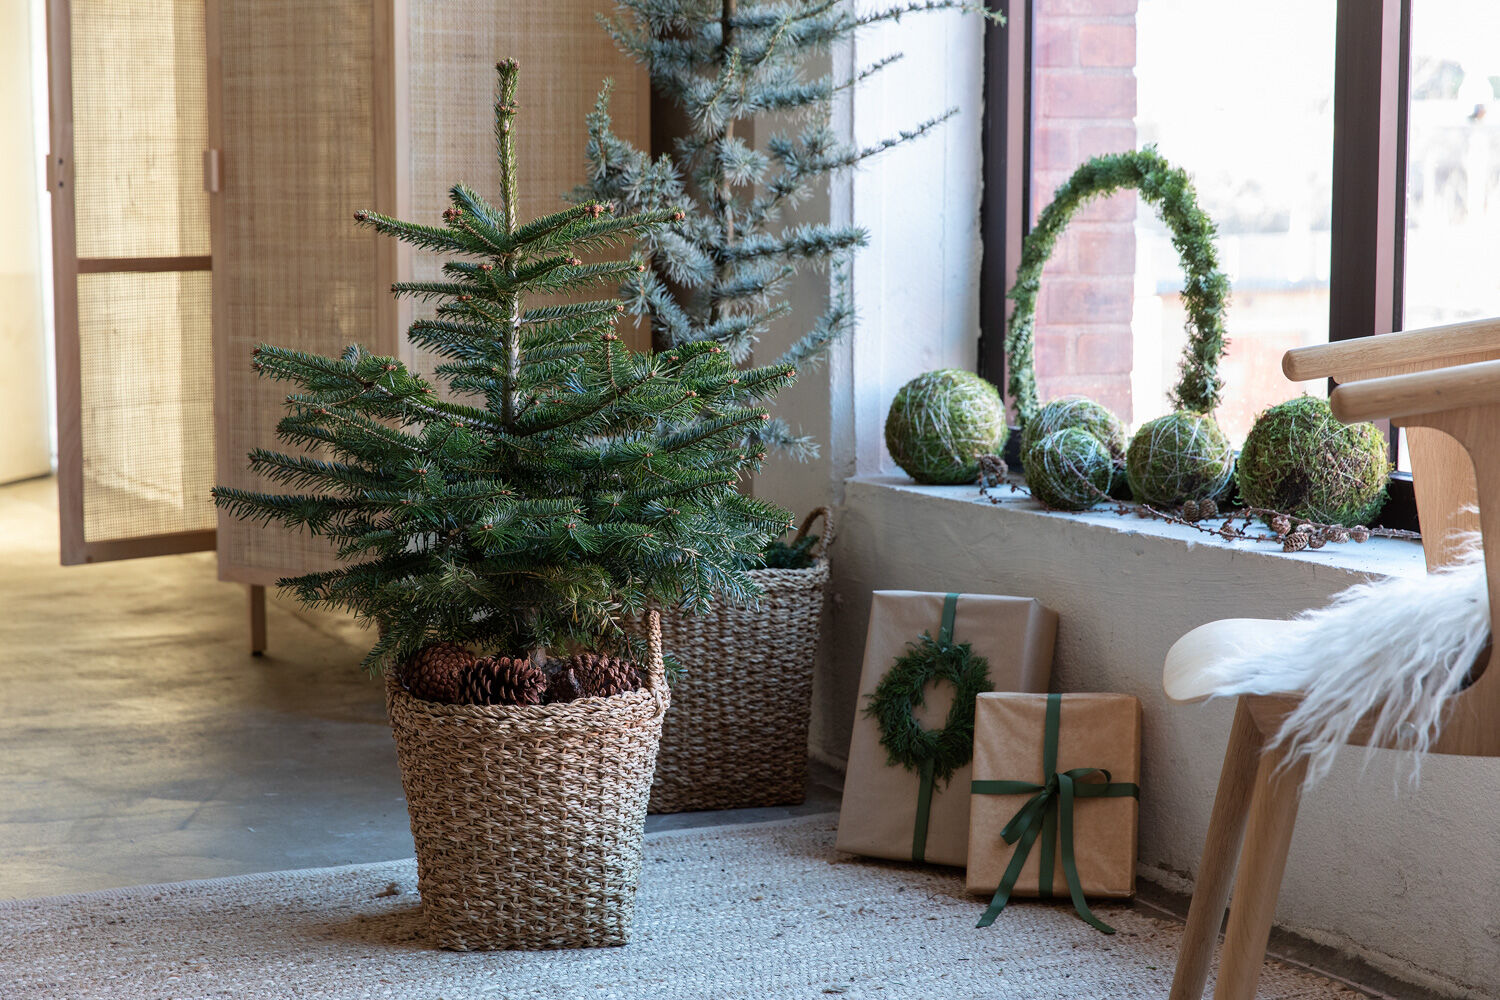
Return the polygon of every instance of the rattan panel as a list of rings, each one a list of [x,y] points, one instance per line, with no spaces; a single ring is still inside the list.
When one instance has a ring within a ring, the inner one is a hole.
[[[493,136],[494,63],[503,58],[516,58],[521,65],[517,143],[522,199],[519,209],[522,220],[566,207],[561,196],[585,180],[586,118],[606,77],[614,80],[613,112],[618,133],[644,147],[649,141],[646,75],[621,53],[597,23],[595,15],[614,11],[611,0],[513,0],[500,4],[479,0],[410,4],[408,95],[412,146],[406,152],[410,181],[410,218],[435,223],[447,204],[447,189],[460,179],[498,203],[499,175]],[[435,276],[440,262],[430,254],[416,253],[411,267],[418,279]],[[432,359],[418,356],[418,367],[430,371]]]
[[[220,43],[222,47],[222,199],[215,247],[216,363],[219,374],[219,482],[245,487],[274,487],[247,473],[245,456],[252,446],[273,446],[287,385],[256,379],[249,367],[252,347],[262,341],[335,355],[352,341],[393,353],[394,333],[377,329],[375,237],[355,229],[353,212],[375,205],[372,117],[372,3],[226,0],[220,4]],[[331,563],[328,547],[320,541],[223,517],[218,524],[221,576],[257,583]]]
[[[214,528],[215,516],[209,496],[214,460],[209,272],[87,274],[78,276],[84,535],[91,542]]]
[[[77,255],[81,257],[158,257],[206,255],[210,252],[208,199],[202,184],[202,154],[207,146],[204,0],[71,0],[71,26]]]

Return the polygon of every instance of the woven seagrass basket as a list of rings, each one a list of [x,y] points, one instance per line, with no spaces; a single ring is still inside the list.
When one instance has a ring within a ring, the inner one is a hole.
[[[534,949],[623,945],[629,939],[642,855],[643,826],[658,745],[669,696],[662,663],[660,622],[654,612],[649,621],[649,660],[643,689],[618,696],[539,706],[485,706],[441,704],[414,698],[388,672],[387,699],[417,855],[420,894],[426,921],[437,946],[450,949]]]
[[[683,663],[684,673],[674,681],[671,708],[667,715],[650,798],[650,811],[660,813],[796,804],[805,797],[812,677],[829,568],[826,554],[835,529],[827,506],[809,513],[795,537],[803,539],[820,516],[825,523],[813,566],[802,569],[760,569],[750,573],[764,593],[755,607],[722,606],[709,616],[668,616],[663,622],[663,644]]]

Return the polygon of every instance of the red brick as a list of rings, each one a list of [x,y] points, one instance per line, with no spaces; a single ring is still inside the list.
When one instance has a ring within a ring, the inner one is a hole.
[[[1037,67],[1071,67],[1077,65],[1077,49],[1074,26],[1068,19],[1038,19],[1033,28],[1033,65]]]
[[[1076,129],[1067,126],[1051,127],[1039,124],[1034,128],[1032,140],[1032,158],[1033,170],[1054,170],[1070,172],[1081,162],[1077,148]]]
[[[1136,246],[1133,226],[1115,224],[1078,230],[1077,243],[1074,260],[1077,271],[1082,274],[1117,275],[1133,275],[1135,268],[1135,254]]]
[[[1056,189],[1069,177],[1080,161],[1076,160],[1060,171],[1033,171],[1032,198],[1033,222],[1042,209],[1052,201]]]
[[[1034,365],[1040,379],[1042,373],[1064,374],[1073,370],[1070,347],[1076,337],[1071,332],[1051,328],[1037,332],[1034,342]]]
[[[1133,119],[1136,111],[1136,82],[1133,75],[1124,73],[1092,74],[1076,71],[1055,71],[1038,75],[1040,87],[1040,118]]]
[[[1134,25],[1120,23],[1086,24],[1079,26],[1078,39],[1078,63],[1087,67],[1134,67],[1136,55],[1136,34]]]
[[[1078,375],[1048,376],[1039,370],[1037,376],[1039,395],[1044,401],[1068,394],[1083,395],[1104,405],[1128,424],[1132,418],[1131,387],[1129,375]]]
[[[1124,190],[1105,198],[1092,201],[1075,215],[1075,221],[1088,222],[1117,222],[1135,219],[1136,212],[1136,193],[1131,190]]]
[[[1133,345],[1130,326],[1124,325],[1111,328],[1105,332],[1091,332],[1078,335],[1075,344],[1075,360],[1073,370],[1079,374],[1130,374],[1133,364]]]
[[[1136,148],[1137,138],[1134,123],[1127,121],[1119,124],[1079,126],[1075,131],[1078,156],[1084,159],[1101,154],[1129,151]]]
[[[1069,279],[1048,281],[1044,278],[1041,300],[1043,320],[1049,324],[1130,323],[1133,303],[1132,280],[1125,278],[1104,278],[1091,280]]]
[[[1039,23],[1049,15],[1069,14],[1103,16],[1114,15],[1128,15],[1136,13],[1138,0],[1038,0],[1036,18]]]

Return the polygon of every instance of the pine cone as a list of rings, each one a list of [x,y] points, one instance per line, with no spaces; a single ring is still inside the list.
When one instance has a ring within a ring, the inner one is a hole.
[[[1307,533],[1307,544],[1310,549],[1319,549],[1323,547],[1327,540],[1325,533],[1316,531]]]
[[[474,657],[468,650],[453,643],[444,641],[427,645],[409,658],[404,665],[399,676],[403,685],[414,697],[433,702],[453,703],[459,701],[459,687],[461,675],[474,663]]]
[[[544,702],[549,704],[570,702],[582,696],[576,675],[566,661],[555,661],[548,665],[553,669],[548,679]]]
[[[1368,527],[1360,525],[1352,528],[1349,533],[1351,538],[1357,543],[1363,543],[1369,540],[1371,533]]]
[[[1272,529],[1277,535],[1284,536],[1288,534],[1291,530],[1291,520],[1286,514],[1276,514],[1271,518],[1270,525]]]
[[[1325,536],[1329,542],[1344,543],[1350,540],[1350,530],[1341,526],[1333,526],[1325,530]]]
[[[1301,551],[1307,548],[1308,544],[1308,535],[1304,532],[1299,531],[1290,533],[1284,536],[1282,542],[1284,552],[1294,552]]]
[[[640,687],[639,671],[634,664],[621,658],[598,654],[589,653],[575,655],[570,658],[568,665],[575,677],[583,697],[608,697],[636,690]]]
[[[1197,501],[1190,499],[1183,502],[1181,506],[1181,516],[1183,520],[1196,523],[1203,516],[1200,512],[1200,506]]]
[[[541,705],[547,686],[546,675],[528,659],[498,656],[479,659],[462,675],[459,692],[462,703],[481,705]]]
[[[1200,501],[1198,504],[1199,515],[1201,519],[1208,520],[1218,517],[1219,509],[1215,500],[1211,498]]]
[[[979,480],[981,487],[997,487],[1004,483],[1008,475],[1008,465],[999,455],[982,455],[978,458],[979,472]]]

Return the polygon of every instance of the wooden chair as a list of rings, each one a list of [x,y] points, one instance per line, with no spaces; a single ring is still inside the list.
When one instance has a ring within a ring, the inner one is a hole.
[[[1334,413],[1345,422],[1385,419],[1406,428],[1428,571],[1449,563],[1460,549],[1462,534],[1482,530],[1492,621],[1500,621],[1500,359],[1500,318],[1292,350],[1283,357],[1284,374],[1295,381],[1329,377],[1340,383],[1330,398]],[[1293,693],[1239,697],[1169,1000],[1200,1000],[1232,885],[1235,891],[1220,961],[1215,1000],[1250,1000],[1255,996],[1295,820],[1305,767],[1287,763],[1282,751],[1265,746],[1301,695]],[[1174,701],[1193,702],[1207,697],[1212,664],[1250,641],[1271,652],[1303,623],[1233,619],[1206,624],[1181,638],[1167,655],[1164,690]],[[1500,670],[1482,670],[1472,684],[1453,698],[1448,720],[1432,752],[1500,757]]]

